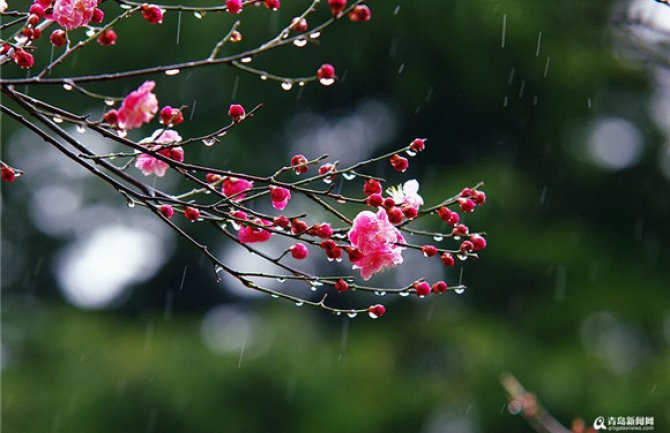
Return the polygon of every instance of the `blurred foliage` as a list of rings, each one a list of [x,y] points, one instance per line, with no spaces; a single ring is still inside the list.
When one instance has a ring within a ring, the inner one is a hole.
[[[468,220],[488,231],[489,247],[479,262],[466,264],[465,280],[472,289],[463,295],[402,302],[386,299],[390,312],[381,320],[336,318],[273,301],[243,302],[216,288],[211,270],[191,248],[181,243],[165,268],[119,307],[105,312],[76,310],[61,299],[54,281],[52,258],[66,240],[48,237],[30,225],[24,190],[3,187],[3,241],[22,246],[24,278],[3,290],[3,365],[2,426],[6,432],[97,432],[142,431],[169,432],[530,432],[521,419],[509,416],[498,378],[503,371],[513,371],[564,424],[581,415],[589,422],[597,416],[656,416],[656,431],[666,431],[670,421],[670,315],[668,262],[670,240],[668,179],[659,171],[657,159],[666,136],[651,120],[646,109],[654,85],[645,70],[616,54],[608,22],[613,1],[452,0],[395,1],[370,3],[375,18],[369,24],[339,24],[320,37],[320,47],[290,48],[258,58],[254,65],[291,76],[309,74],[325,61],[333,62],[344,79],[331,88],[312,86],[290,92],[224,66],[184,72],[175,78],[160,77],[158,88],[161,103],[195,105],[194,119],[179,130],[186,136],[213,129],[225,121],[225,108],[233,100],[249,105],[266,103],[259,115],[225,138],[225,151],[203,149],[211,162],[264,174],[289,157],[286,126],[294,113],[311,112],[337,117],[368,97],[381,100],[396,112],[398,131],[389,149],[418,136],[429,137],[430,152],[414,158],[409,174],[422,179],[422,192],[428,203],[457,192],[460,187],[484,179],[489,203]],[[119,25],[116,47],[89,47],[63,73],[83,74],[103,70],[119,70],[207,56],[210,46],[232,21],[229,16],[182,17],[176,46],[177,16],[168,13],[161,28],[134,18]],[[595,118],[621,116],[636,125],[646,145],[640,163],[622,170],[605,171],[584,158],[585,132]],[[203,313],[219,303],[235,303],[260,321],[267,344],[253,356],[242,351],[222,355],[209,350],[200,337]],[[298,11],[303,2],[287,2],[273,15],[262,9],[245,11],[243,28],[246,47],[269,35]],[[89,101],[47,87],[30,89],[33,94],[78,110]],[[184,290],[175,295],[173,317],[164,319],[165,294],[178,288],[185,264],[190,269]],[[116,82],[93,86],[91,90],[123,94],[142,82],[125,80],[123,93]],[[3,146],[16,131],[17,125],[3,119]],[[117,8],[109,0],[103,6],[109,17]],[[100,194],[97,200],[120,200],[113,194]],[[501,47],[502,20],[506,21],[505,46]],[[5,77],[18,73],[9,65],[2,70]],[[633,360],[623,368],[617,368],[616,359]],[[348,142],[331,153],[346,154]],[[3,255],[3,268],[16,265]]]

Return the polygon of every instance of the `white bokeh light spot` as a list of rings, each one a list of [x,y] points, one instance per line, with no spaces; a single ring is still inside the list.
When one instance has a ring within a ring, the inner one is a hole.
[[[111,225],[98,228],[88,236],[72,243],[59,255],[57,275],[63,295],[74,305],[84,308],[102,308],[110,306],[122,298],[129,285],[147,280],[154,275],[167,258],[161,240],[150,232],[118,225]]]

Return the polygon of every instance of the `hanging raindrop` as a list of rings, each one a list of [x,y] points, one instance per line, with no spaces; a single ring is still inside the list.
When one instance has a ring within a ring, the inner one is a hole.
[[[241,62],[246,64],[251,62],[252,61],[252,57],[248,56],[249,57],[245,57],[241,59]]]
[[[87,128],[83,125],[79,124],[76,127],[76,131],[81,134],[85,133],[86,129]]]
[[[56,115],[54,116],[53,117],[53,121],[56,123],[63,123],[63,118],[57,115]]]
[[[322,78],[319,80],[320,84],[321,84],[325,86],[331,86],[335,81],[335,79],[331,78]]]
[[[310,40],[311,39],[316,39],[320,37],[321,35],[321,33],[319,32],[314,32],[309,35]]]
[[[292,89],[293,85],[291,82],[286,81],[282,83],[281,86],[283,90],[288,91]]]
[[[213,137],[210,137],[202,139],[202,143],[206,146],[210,147],[214,145],[215,144],[217,140]]]
[[[459,286],[454,289],[454,292],[459,295],[463,294],[465,291],[465,287]]]
[[[200,19],[202,19],[204,15],[203,14],[203,13],[199,11],[195,11],[194,14],[195,18]]]
[[[353,311],[348,312],[347,315],[350,318],[354,318],[356,317],[358,313],[357,312],[352,310]]]
[[[443,236],[439,235],[435,235],[434,237],[433,235],[433,239],[437,242],[439,242],[443,240],[444,239]]]
[[[307,40],[305,39],[297,39],[293,41],[293,43],[296,47],[300,47],[301,48],[306,46],[307,44]]]
[[[66,84],[68,83],[64,84],[63,85],[63,89],[65,89],[67,91],[71,91],[73,88],[74,87],[70,84]]]
[[[356,178],[356,174],[351,173],[347,172],[348,173],[344,173],[341,175],[345,178],[344,179],[349,181],[354,179]]]
[[[178,69],[170,69],[165,71],[165,75],[172,76],[174,76],[180,73],[180,70]]]
[[[104,102],[107,106],[113,106],[115,103],[116,102],[112,99],[105,99]]]

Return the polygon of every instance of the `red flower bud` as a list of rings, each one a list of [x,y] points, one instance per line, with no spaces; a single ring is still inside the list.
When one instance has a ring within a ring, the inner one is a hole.
[[[418,211],[416,207],[408,205],[403,205],[401,208],[404,215],[407,219],[414,219],[418,215]]]
[[[487,245],[487,243],[486,239],[482,236],[477,234],[474,234],[470,236],[470,241],[473,245],[473,250],[477,251],[485,249]]]
[[[303,33],[307,31],[308,29],[308,24],[307,19],[303,18],[296,17],[292,19],[290,27],[292,30],[298,33]]]
[[[335,76],[335,69],[333,65],[329,64],[323,64],[317,71],[316,76],[320,79],[333,79]]]
[[[373,305],[368,308],[368,313],[370,317],[374,319],[382,317],[385,314],[386,310],[384,306],[380,304],[375,304],[377,305]]]
[[[112,109],[104,114],[103,117],[104,122],[110,125],[117,125],[119,119],[119,115],[117,110],[116,109]]]
[[[409,161],[405,158],[397,154],[395,154],[390,158],[390,162],[393,168],[397,171],[401,172],[405,172],[409,167]]]
[[[348,291],[349,287],[347,283],[347,282],[342,279],[340,279],[335,283],[335,287],[338,292],[343,293],[347,291]]]
[[[479,190],[475,191],[472,197],[472,199],[477,205],[481,205],[485,203],[486,199],[486,194],[482,191],[477,191]]]
[[[192,222],[197,221],[200,217],[200,211],[196,208],[195,208],[187,206],[184,209],[184,215],[188,220]]]
[[[307,159],[303,154],[298,154],[293,156],[291,160],[291,166],[294,170],[297,175],[302,174],[308,171]]]
[[[458,198],[458,202],[462,211],[467,213],[471,212],[475,209],[476,205],[474,201],[470,199],[462,198]]]
[[[220,181],[222,178],[222,176],[218,174],[212,173],[207,173],[205,177],[206,182],[209,183],[214,183]]]
[[[435,246],[431,245],[425,245],[420,248],[422,252],[425,257],[431,257],[435,256],[438,252],[438,250]]]
[[[278,216],[273,218],[273,221],[275,225],[279,227],[284,228],[288,227],[290,225],[290,221],[288,217],[281,215],[283,216]]]
[[[439,281],[438,281],[432,285],[432,291],[433,293],[437,293],[439,294],[444,293],[448,290],[448,286],[446,282],[441,280]]]
[[[104,20],[104,13],[101,9],[97,8],[95,8],[93,12],[93,16],[92,17],[91,22],[95,24],[99,24],[103,22]]]
[[[377,207],[382,206],[382,205],[384,201],[383,197],[380,194],[376,193],[371,195],[366,199],[366,204],[367,204],[372,207]]]
[[[243,106],[238,104],[233,104],[231,105],[230,105],[228,113],[231,118],[236,122],[238,122],[243,119],[246,114],[245,110]]]
[[[30,69],[34,64],[34,60],[33,56],[21,48],[16,48],[13,58],[14,62],[21,68],[26,69]]]
[[[0,168],[1,177],[2,181],[7,182],[14,182],[16,178],[16,174],[14,169],[11,167],[3,163],[1,169]]]
[[[402,211],[399,207],[394,207],[386,211],[388,212],[387,213],[388,217],[390,223],[394,224],[399,224],[403,222],[404,218],[404,215]]]
[[[160,117],[160,123],[166,126],[176,126],[184,121],[184,117],[182,112],[178,109],[173,108],[169,106],[165,106],[165,107],[161,109],[159,117]]]
[[[447,252],[444,252],[440,257],[440,259],[444,265],[444,266],[449,267],[453,267],[455,264],[455,260],[452,254]]]
[[[142,9],[142,14],[145,19],[152,24],[161,24],[163,20],[163,10],[157,6],[153,5],[143,5],[141,9]]]
[[[431,286],[427,282],[423,281],[421,282],[415,282],[413,285],[417,295],[418,296],[422,298],[430,294],[431,290]]]
[[[460,237],[467,236],[469,232],[469,228],[465,225],[463,224],[459,224],[453,229],[452,234],[454,236]]]
[[[293,234],[300,234],[304,233],[307,229],[308,228],[307,224],[303,221],[298,219],[293,219],[291,222],[291,226],[292,226],[291,230]]]
[[[469,241],[470,240],[466,240],[462,242],[459,248],[459,249],[462,253],[471,252],[474,248],[473,242]]]
[[[420,152],[424,150],[426,146],[425,143],[426,139],[416,138],[411,142],[409,147],[410,151],[416,153]]]
[[[349,12],[348,17],[352,22],[365,22],[370,21],[371,17],[371,11],[369,7],[365,5],[356,5],[354,9]]]
[[[164,204],[159,207],[159,211],[164,217],[169,219],[173,216],[174,212],[174,210],[172,206],[167,204]]]
[[[242,0],[227,0],[226,2],[226,6],[229,13],[234,14],[238,14],[242,11],[243,5]]]
[[[346,7],[347,1],[345,0],[328,0],[328,3],[331,13],[335,16],[341,13]]]
[[[45,10],[45,9],[41,4],[37,3],[33,3],[29,9],[29,13],[32,14],[36,15],[40,17],[44,16]]]
[[[105,46],[110,46],[115,44],[117,39],[117,34],[112,29],[108,29],[101,32],[98,36],[97,41],[100,45]]]
[[[373,194],[381,194],[382,190],[382,187],[380,182],[376,180],[372,179],[368,179],[367,181],[366,179],[363,189],[363,191],[366,196],[369,196]]]
[[[279,9],[281,4],[279,0],[265,0],[264,5],[269,9],[275,11]]]
[[[293,258],[298,260],[302,260],[306,258],[308,256],[309,252],[307,246],[301,243],[297,243],[290,247],[290,252]]]
[[[66,42],[67,41],[66,36],[66,32],[63,30],[58,29],[53,31],[50,37],[50,41],[54,46],[58,47],[63,46]]]

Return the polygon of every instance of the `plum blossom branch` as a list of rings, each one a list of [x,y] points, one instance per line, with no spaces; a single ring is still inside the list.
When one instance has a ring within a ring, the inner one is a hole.
[[[465,289],[465,284],[448,285],[443,279],[431,284],[418,274],[413,282],[400,287],[385,287],[361,283],[382,272],[403,265],[403,254],[418,254],[448,268],[457,266],[456,258],[463,260],[477,258],[486,245],[483,232],[471,232],[460,220],[459,212],[470,213],[487,199],[479,184],[427,208],[418,192],[419,182],[413,179],[384,191],[385,179],[366,173],[375,164],[389,164],[393,170],[402,174],[409,168],[409,159],[426,149],[425,139],[418,138],[396,150],[344,167],[327,155],[313,156],[298,155],[267,174],[256,174],[200,163],[189,150],[201,144],[208,148],[243,122],[257,121],[262,103],[247,112],[241,104],[230,103],[225,124],[209,133],[184,138],[178,133],[187,105],[159,107],[156,81],[148,80],[123,98],[111,97],[86,90],[84,83],[112,81],[158,73],[175,76],[183,69],[225,64],[288,86],[315,81],[331,86],[338,79],[333,65],[323,64],[313,75],[292,79],[247,65],[254,56],[290,44],[299,47],[318,38],[332,23],[347,17],[353,22],[370,20],[371,11],[362,1],[327,0],[330,17],[311,29],[305,20],[317,11],[320,3],[316,0],[273,37],[252,49],[219,57],[229,42],[239,41],[239,18],[216,44],[206,59],[117,72],[74,77],[46,77],[76,52],[94,40],[103,45],[112,45],[117,37],[111,28],[121,20],[139,14],[151,24],[160,25],[164,13],[180,11],[240,13],[246,5],[262,3],[271,11],[280,7],[278,0],[227,0],[225,6],[208,8],[143,4],[117,0],[123,11],[103,25],[104,15],[94,0],[34,0],[21,33],[26,37],[19,42],[4,44],[1,55],[27,70],[33,66],[34,40],[39,39],[41,29],[58,23],[49,40],[55,46],[65,46],[65,50],[33,77],[0,79],[1,93],[22,110],[21,114],[2,101],[1,111],[113,188],[129,203],[152,212],[211,262],[217,277],[223,271],[248,288],[301,305],[309,305],[338,314],[382,316],[386,308],[380,304],[350,309],[335,308],[330,301],[334,295],[346,299],[346,292],[427,296],[453,291],[460,295]],[[65,92],[74,90],[90,98],[103,99],[110,110],[97,120],[90,113],[80,113],[16,90],[17,84],[61,84]],[[208,241],[237,245],[277,268],[281,273],[241,272],[214,255]],[[343,275],[311,274],[298,265],[311,255],[313,260],[338,263],[347,260],[354,271]],[[97,153],[65,129],[63,123],[98,135],[116,147],[110,153]],[[289,211],[296,196],[304,197],[323,210],[325,218],[317,220],[307,210]],[[266,254],[254,245],[271,242],[276,238],[288,239],[292,245],[277,255]],[[179,186],[170,191],[155,187],[145,179],[169,174],[180,179]],[[432,218],[447,222],[447,233],[429,231],[414,226],[421,220]],[[408,243],[402,233],[432,235],[435,242],[450,242],[451,246]],[[137,141],[128,137],[128,130],[140,130],[158,120],[156,131]],[[197,224],[214,232],[203,243],[184,224]],[[20,170],[2,162],[3,179],[14,181]],[[275,290],[262,283],[272,279],[290,282],[291,288]],[[74,30],[87,27],[86,38],[69,40]],[[344,193],[334,187],[337,179],[347,180]],[[313,292],[322,291],[316,301]],[[122,158],[121,166],[112,162]]]

